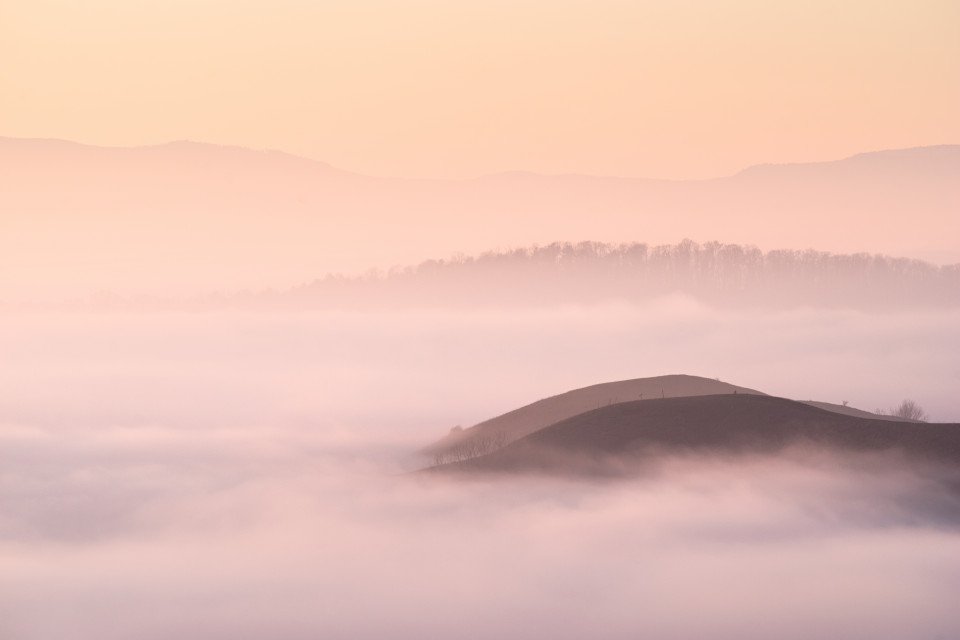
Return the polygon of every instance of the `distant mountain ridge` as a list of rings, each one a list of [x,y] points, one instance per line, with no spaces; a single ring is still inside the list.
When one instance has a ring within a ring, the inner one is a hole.
[[[134,293],[149,282],[147,294],[174,290],[186,293],[290,285],[332,272],[360,273],[369,268],[418,263],[426,257],[461,252],[476,254],[494,247],[542,245],[564,239],[592,238],[602,242],[676,243],[685,237],[711,238],[723,243],[843,252],[960,255],[957,213],[960,209],[960,145],[880,152],[832,162],[749,169],[734,176],[694,182],[581,176],[541,176],[517,173],[466,180],[410,180],[363,176],[287,154],[185,142],[138,148],[102,148],[58,141],[0,138],[0,272],[31,275],[29,282],[9,278],[0,284],[0,299],[50,291],[81,295],[100,290]]]
[[[923,173],[954,169],[960,155],[960,145],[945,144],[899,149],[892,149],[858,153],[840,160],[797,163],[762,163],[748,167],[733,175],[740,176],[764,173],[785,172],[800,168],[812,171],[822,170],[841,165],[853,170],[873,168],[901,169],[909,166],[912,170]]]
[[[474,178],[459,179],[413,178],[393,178],[369,175],[341,169],[327,162],[273,149],[257,149],[236,145],[212,143],[184,139],[145,145],[96,145],[56,138],[27,138],[0,136],[0,157],[19,152],[26,153],[60,151],[83,153],[146,154],[157,151],[181,151],[201,153],[207,155],[230,155],[264,159],[282,157],[319,168],[370,179],[441,182],[489,181],[500,179],[547,179],[568,178],[607,181],[639,181],[649,183],[686,183],[709,182],[769,171],[785,171],[800,167],[815,169],[841,165],[855,166],[868,164],[879,165],[902,164],[905,159],[911,161],[923,171],[939,168],[944,166],[953,167],[960,161],[960,144],[945,144],[861,152],[840,159],[802,162],[762,163],[748,166],[735,173],[708,178],[686,179],[670,179],[570,173],[545,173],[521,169],[508,170],[480,175]]]

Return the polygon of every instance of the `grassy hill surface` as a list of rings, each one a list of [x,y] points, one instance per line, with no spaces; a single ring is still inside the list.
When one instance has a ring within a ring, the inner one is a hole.
[[[446,457],[457,458],[473,457],[500,447],[568,418],[599,408],[640,400],[713,395],[767,395],[757,390],[712,379],[688,375],[666,375],[605,383],[589,386],[546,398],[480,423],[467,429],[453,429],[443,438],[423,449],[423,453],[441,460]],[[826,411],[875,420],[901,420],[893,416],[883,416],[841,405],[810,400],[804,403]]]
[[[658,454],[693,454],[722,455],[778,453],[793,445],[832,451],[872,454],[888,453],[906,457],[916,462],[949,465],[960,465],[960,424],[900,422],[851,416],[829,411],[800,402],[753,393],[642,399],[606,406],[564,419],[486,455],[433,467],[434,472],[512,472],[560,474],[617,474]]]
[[[570,391],[543,399],[486,421],[464,430],[453,430],[444,438],[423,450],[429,454],[448,451],[481,438],[495,439],[499,437],[508,442],[516,440],[557,422],[585,412],[605,406],[642,399],[719,394],[758,394],[762,392],[711,379],[687,375],[667,375],[598,384]]]

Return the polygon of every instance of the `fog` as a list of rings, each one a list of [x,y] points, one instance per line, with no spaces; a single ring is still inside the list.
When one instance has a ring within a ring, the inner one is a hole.
[[[912,397],[938,421],[960,421],[957,401],[960,311],[922,311],[879,314],[845,310],[719,311],[677,294],[644,303],[514,309],[343,312],[57,313],[4,314],[0,332],[0,408],[6,421],[47,426],[149,425],[233,428],[306,422],[312,429],[341,430],[346,434],[374,432],[388,440],[417,440],[447,431],[453,424],[469,425],[540,398],[599,382],[674,373],[705,376],[800,400],[816,399],[871,410]]]
[[[6,490],[33,498],[32,513],[15,502],[11,516],[29,528],[5,532],[3,574],[4,638],[128,638],[492,637],[625,638],[645,635],[702,638],[835,637],[865,638],[950,637],[957,631],[955,604],[958,570],[956,527],[904,517],[888,495],[924,492],[915,477],[830,472],[795,464],[682,465],[657,479],[610,485],[534,480],[450,484],[381,475],[365,465],[301,449],[211,453],[209,440],[158,450],[146,443],[73,452],[61,475],[8,482]],[[98,519],[98,527],[78,532],[75,523]],[[66,508],[70,517],[52,518],[42,511]],[[197,459],[195,446],[209,454]]]
[[[712,310],[685,296],[670,296],[640,304],[483,311],[114,313],[7,313],[0,332],[0,639],[310,638],[501,637],[866,638],[953,637],[960,629],[954,603],[960,580],[957,496],[921,469],[830,459],[666,460],[656,473],[629,481],[604,483],[536,478],[454,482],[407,473],[428,462],[412,453],[458,424],[466,426],[543,397],[596,382],[669,373],[701,374],[787,397],[832,401],[871,410],[912,396],[938,421],[960,421],[957,398],[960,312],[866,314],[848,311],[737,312]]]

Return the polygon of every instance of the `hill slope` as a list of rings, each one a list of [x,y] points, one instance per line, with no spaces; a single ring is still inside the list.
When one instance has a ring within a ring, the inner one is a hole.
[[[490,472],[568,474],[614,474],[656,453],[692,453],[709,454],[774,453],[792,445],[810,445],[830,450],[860,453],[896,452],[918,461],[960,465],[960,425],[900,422],[860,418],[827,411],[803,403],[757,394],[737,394],[656,399],[628,402],[599,408],[553,424],[485,456],[435,467],[438,472]]]
[[[667,375],[597,384],[546,398],[485,421],[464,430],[454,429],[443,438],[421,450],[438,461],[449,459],[461,459],[483,454],[563,420],[601,407],[649,399],[716,395],[765,394],[757,390],[703,377],[687,375]],[[898,417],[878,415],[846,406],[807,400],[805,404],[830,412],[881,421],[900,421]]]
[[[693,396],[716,394],[758,394],[762,392],[711,379],[687,375],[667,375],[598,384],[570,391],[535,402],[478,424],[463,431],[452,430],[446,437],[424,449],[425,453],[432,455],[452,451],[457,447],[467,446],[481,439],[487,439],[480,449],[516,440],[557,422],[600,407],[644,398]]]

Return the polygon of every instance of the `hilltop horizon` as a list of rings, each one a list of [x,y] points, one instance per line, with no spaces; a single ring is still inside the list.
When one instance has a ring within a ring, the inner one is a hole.
[[[955,309],[960,305],[960,263],[941,266],[918,260],[879,254],[834,254],[813,249],[763,251],[755,247],[685,239],[674,245],[650,245],[643,243],[555,242],[545,246],[524,247],[426,260],[414,265],[398,265],[386,270],[370,270],[356,277],[332,272],[300,283],[272,286],[261,289],[220,290],[193,296],[158,296],[102,290],[71,299],[36,305],[10,305],[21,310],[94,310],[135,311],[244,309],[265,311],[447,309],[540,309],[566,305],[646,304],[665,297],[686,296],[691,302],[715,309],[766,311],[806,308],[872,311]]]
[[[508,166],[498,169],[461,177],[395,175],[371,173],[338,166],[322,157],[316,157],[279,148],[250,146],[237,143],[222,143],[190,138],[181,138],[143,144],[101,144],[68,138],[37,136],[13,136],[0,134],[0,144],[35,143],[79,147],[109,151],[129,151],[159,149],[194,149],[200,151],[240,152],[275,158],[282,157],[311,164],[318,168],[338,173],[386,180],[417,181],[461,182],[503,177],[531,177],[558,178],[571,177],[622,180],[637,180],[668,183],[681,182],[706,182],[731,178],[756,171],[787,167],[822,165],[839,162],[921,152],[960,152],[960,142],[947,142],[899,147],[886,147],[864,150],[837,156],[808,159],[760,161],[748,164],[731,172],[723,172],[704,177],[654,177],[647,175],[631,175],[615,173],[567,172],[540,171],[521,166]]]

